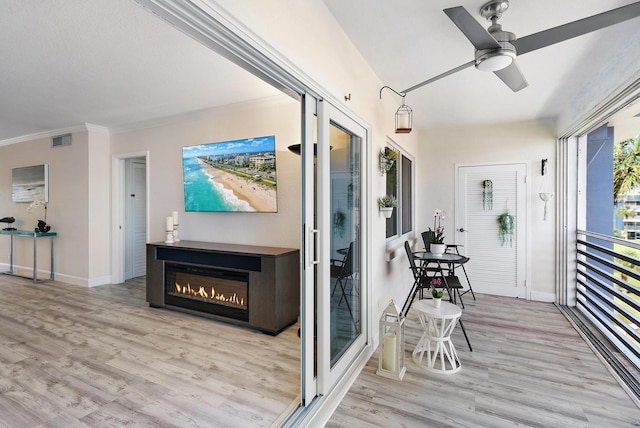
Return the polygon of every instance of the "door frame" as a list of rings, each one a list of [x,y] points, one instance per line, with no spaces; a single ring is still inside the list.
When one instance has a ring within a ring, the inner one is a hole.
[[[532,196],[530,174],[531,176],[531,162],[527,160],[525,161],[514,161],[488,162],[455,164],[455,175],[454,180],[455,184],[454,199],[454,219],[455,243],[459,244],[459,228],[467,226],[461,223],[460,218],[461,214],[461,184],[459,178],[460,169],[467,167],[492,167],[506,165],[524,165],[525,169],[525,175],[524,179],[525,183],[524,189],[525,193],[524,197],[525,201],[524,206],[526,220],[524,224],[525,229],[524,234],[524,275],[525,300],[531,300],[532,296],[531,259],[531,200]]]
[[[146,195],[144,199],[145,202],[144,211],[140,213],[136,208],[136,204],[132,195],[137,194],[135,186],[137,182],[136,173],[137,168],[143,169],[144,177],[140,180],[145,180],[144,189],[146,193],[146,165],[144,156],[137,158],[129,158],[125,159],[126,168],[125,175],[127,178],[125,184],[126,195],[125,200],[125,229],[125,280],[135,278],[147,274],[144,270],[140,272],[136,272],[136,260],[139,260],[139,254],[142,258],[141,262],[145,263],[146,253],[146,245],[148,236],[146,229],[147,224],[146,217]],[[144,214],[145,241],[139,245],[136,239],[136,226],[137,213]],[[140,248],[143,252],[137,252]]]
[[[126,213],[125,209],[126,205],[126,160],[132,158],[145,158],[146,168],[146,199],[145,203],[146,209],[146,241],[149,242],[149,202],[150,194],[149,190],[150,180],[150,159],[148,151],[112,155],[112,209],[111,232],[112,237],[111,260],[111,284],[117,284],[125,282],[125,251],[126,239],[123,226],[126,220]]]
[[[318,294],[318,392],[325,395],[338,384],[343,377],[354,367],[354,363],[371,345],[370,330],[370,295],[367,264],[368,256],[368,234],[361,232],[368,230],[367,214],[368,196],[363,184],[368,182],[367,161],[369,157],[367,151],[370,131],[347,114],[326,100],[320,100],[318,104],[317,193],[317,205],[318,231],[316,235],[320,239],[318,248],[320,261],[317,278],[318,290],[323,292]],[[360,334],[334,366],[331,368],[330,343],[331,277],[330,273],[332,216],[331,211],[330,137],[330,129],[332,121],[361,138],[360,167],[361,186],[360,191],[360,245],[359,254],[361,294],[361,323]]]

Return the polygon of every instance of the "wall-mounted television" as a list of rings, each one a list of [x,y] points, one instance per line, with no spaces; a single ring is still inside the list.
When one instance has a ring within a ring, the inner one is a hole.
[[[182,147],[185,212],[277,212],[277,194],[275,136],[259,137]]]

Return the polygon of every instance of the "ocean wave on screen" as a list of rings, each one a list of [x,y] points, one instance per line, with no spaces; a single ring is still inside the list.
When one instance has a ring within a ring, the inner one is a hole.
[[[214,181],[210,176],[209,180],[215,187],[217,191],[222,197],[224,201],[228,206],[232,207],[233,210],[247,212],[254,212],[256,211],[248,202],[237,197],[233,191],[224,187],[221,183]]]

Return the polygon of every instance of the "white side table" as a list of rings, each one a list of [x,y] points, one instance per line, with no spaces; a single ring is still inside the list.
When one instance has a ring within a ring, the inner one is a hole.
[[[442,302],[439,308],[433,307],[433,300],[421,300],[412,305],[417,313],[423,329],[423,334],[412,355],[414,362],[419,366],[430,371],[443,374],[450,374],[458,372],[462,368],[455,349],[450,337],[462,313],[459,307],[450,303]]]

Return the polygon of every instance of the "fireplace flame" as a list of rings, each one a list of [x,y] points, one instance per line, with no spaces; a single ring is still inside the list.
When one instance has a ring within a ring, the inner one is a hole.
[[[175,285],[176,293],[199,297],[217,301],[222,302],[243,306],[245,305],[243,297],[239,297],[236,292],[232,295],[227,297],[222,293],[216,293],[215,288],[211,287],[209,293],[204,286],[199,286],[197,290],[191,287],[189,282],[185,287],[176,282]]]

